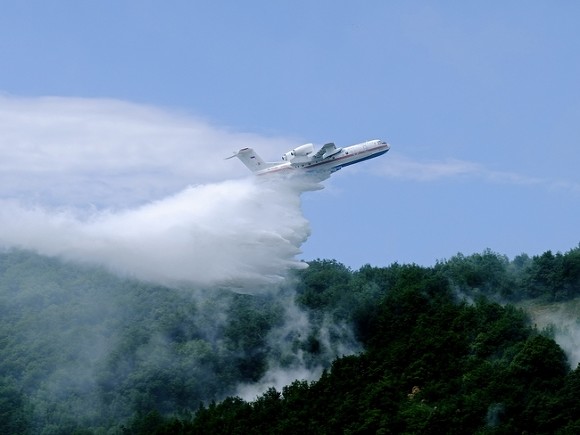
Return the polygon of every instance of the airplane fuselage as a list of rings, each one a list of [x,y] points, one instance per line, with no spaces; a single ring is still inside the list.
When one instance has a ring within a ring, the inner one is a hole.
[[[342,148],[337,150],[327,157],[314,157],[296,162],[292,161],[286,161],[255,171],[256,175],[261,175],[299,170],[310,171],[334,172],[344,167],[383,155],[391,148],[386,142],[379,140],[371,140],[365,142]]]

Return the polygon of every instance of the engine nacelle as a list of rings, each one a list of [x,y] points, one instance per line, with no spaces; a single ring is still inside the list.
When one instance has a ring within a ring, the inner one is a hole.
[[[314,152],[314,145],[312,143],[304,144],[286,153],[282,156],[282,160],[287,161],[292,161],[298,158],[298,160],[302,160],[306,161],[309,155]]]

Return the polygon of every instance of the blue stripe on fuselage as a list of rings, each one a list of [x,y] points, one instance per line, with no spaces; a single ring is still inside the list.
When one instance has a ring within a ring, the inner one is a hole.
[[[360,162],[374,158],[380,156],[384,154],[389,150],[387,149],[385,150],[368,156],[360,159],[359,160],[355,160],[344,164],[338,165],[335,167],[338,169],[352,165]]]

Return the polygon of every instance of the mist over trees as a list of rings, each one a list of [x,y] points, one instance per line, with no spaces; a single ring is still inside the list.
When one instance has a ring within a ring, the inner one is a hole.
[[[432,267],[394,264],[387,267],[364,266],[356,272],[333,260],[314,260],[308,269],[297,271],[284,282],[254,295],[238,294],[228,289],[168,288],[114,275],[100,268],[76,265],[25,251],[12,250],[0,253],[0,433],[316,433],[576,433],[580,428],[579,410],[580,373],[571,356],[556,343],[554,328],[540,328],[518,304],[532,300],[538,304],[569,303],[580,295],[580,246],[565,253],[547,253],[531,257],[523,254],[511,260],[490,250],[468,256],[459,254]]]

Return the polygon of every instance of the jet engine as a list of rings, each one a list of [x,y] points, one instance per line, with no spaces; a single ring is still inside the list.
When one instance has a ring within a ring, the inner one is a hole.
[[[298,158],[298,160],[308,160],[306,157],[310,155],[310,154],[314,152],[314,145],[311,143],[307,144],[304,144],[286,153],[282,156],[282,160],[287,161],[292,161]]]

